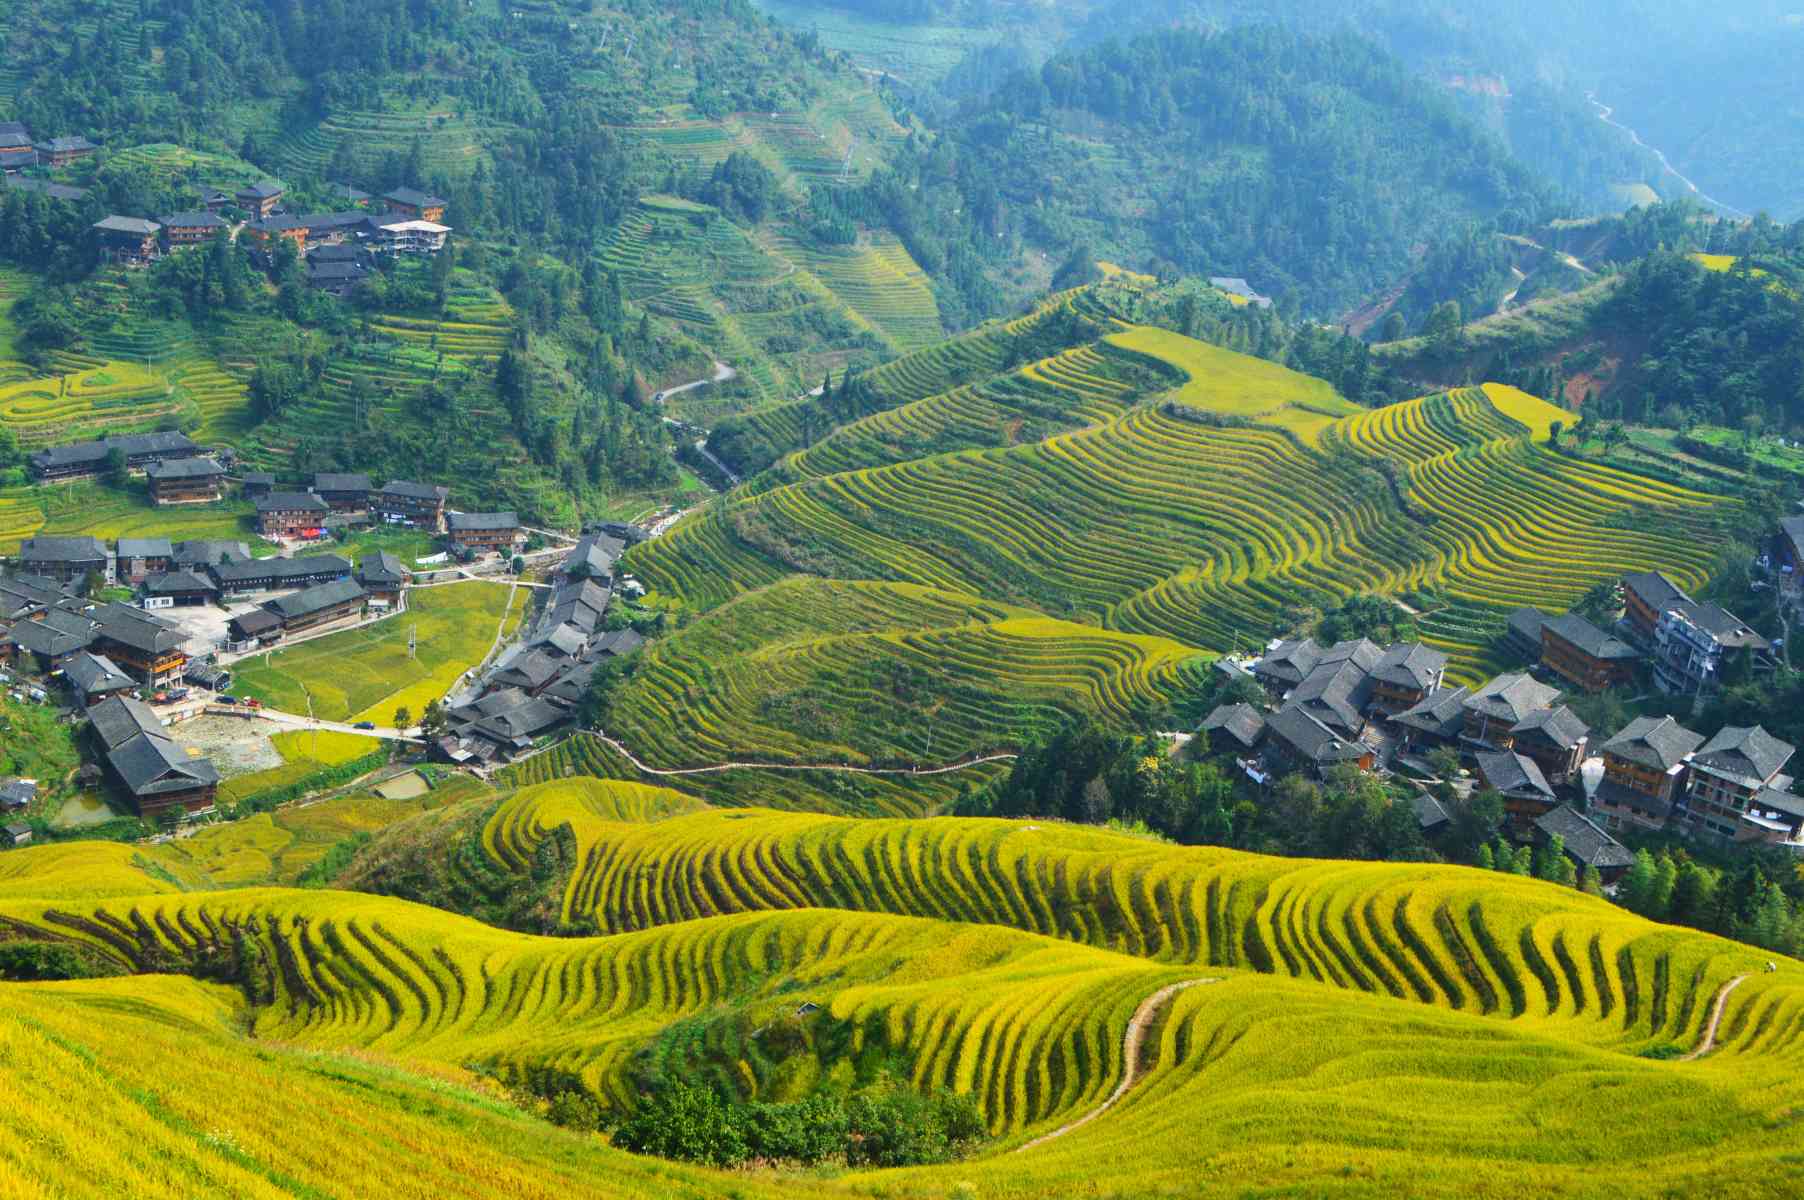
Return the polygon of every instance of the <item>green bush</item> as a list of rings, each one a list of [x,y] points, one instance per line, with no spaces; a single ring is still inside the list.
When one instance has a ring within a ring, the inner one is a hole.
[[[614,1145],[637,1152],[726,1167],[752,1160],[791,1162],[807,1165],[841,1157],[849,1165],[888,1167],[944,1162],[959,1155],[985,1135],[984,1124],[973,1099],[941,1090],[926,1096],[894,1085],[848,1096],[824,1093],[789,1103],[740,1103],[708,1087],[679,1081],[646,1099],[612,1136]]]

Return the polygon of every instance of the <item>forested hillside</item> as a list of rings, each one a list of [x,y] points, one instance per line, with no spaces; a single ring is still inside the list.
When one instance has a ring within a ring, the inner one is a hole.
[[[1315,37],[1269,27],[1219,33],[1165,32],[1064,55],[957,111],[936,141],[913,142],[896,161],[895,182],[876,180],[866,194],[910,236],[941,242],[956,228],[975,255],[1012,238],[1055,255],[1078,243],[1121,262],[1210,275],[1243,276],[1269,294],[1319,316],[1337,312],[1406,274],[1427,240],[1455,235],[1468,221],[1526,225],[1555,212],[1556,196],[1503,148],[1374,45],[1349,35]]]
[[[1774,0],[1740,0],[1705,6],[1610,0],[1575,5],[1546,0],[1515,0],[1475,7],[1450,6],[1427,0],[1299,0],[1279,6],[1238,0],[1063,0],[1047,6],[1007,0],[930,0],[894,5],[852,0],[761,0],[762,6],[875,67],[895,71],[910,87],[940,86],[953,93],[993,85],[1010,65],[1036,67],[1055,51],[1180,26],[1201,28],[1285,22],[1305,31],[1348,29],[1375,40],[1491,129],[1525,162],[1599,211],[1631,201],[1647,187],[1666,200],[1707,195],[1748,214],[1764,208],[1787,220],[1804,213],[1804,194],[1791,167],[1800,147],[1797,112],[1804,30],[1793,7]]]

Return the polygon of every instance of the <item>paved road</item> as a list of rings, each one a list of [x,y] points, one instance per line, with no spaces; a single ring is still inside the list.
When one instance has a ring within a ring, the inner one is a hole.
[[[315,729],[352,734],[386,740],[424,744],[423,739],[412,733],[404,733],[396,729],[380,727],[372,729],[362,729],[347,723],[316,721],[303,715],[265,708],[256,710],[257,717],[285,727],[307,730]]]

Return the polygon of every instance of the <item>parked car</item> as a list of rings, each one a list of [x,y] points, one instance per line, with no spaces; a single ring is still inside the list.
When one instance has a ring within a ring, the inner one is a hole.
[[[236,697],[229,694],[218,696],[218,702],[224,704],[231,705],[235,705],[239,702]]]
[[[374,730],[376,727],[374,723],[366,720],[355,723],[353,727],[360,730]]]

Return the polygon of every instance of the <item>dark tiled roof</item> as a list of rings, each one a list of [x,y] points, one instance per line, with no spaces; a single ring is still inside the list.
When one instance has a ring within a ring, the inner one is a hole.
[[[581,702],[588,689],[591,679],[600,664],[595,662],[577,662],[566,667],[542,693],[546,697],[573,705]]]
[[[1256,676],[1293,684],[1301,682],[1319,663],[1322,655],[1322,648],[1310,638],[1282,642],[1278,647],[1267,654],[1254,666],[1253,671]]]
[[[1692,625],[1710,635],[1725,647],[1733,649],[1745,647],[1764,649],[1769,646],[1767,640],[1729,611],[1714,603],[1694,603],[1688,602],[1672,606],[1672,611],[1686,619]]]
[[[114,697],[101,702],[90,711],[89,716],[103,746],[110,749],[123,744],[141,733],[162,733],[163,726],[151,709],[139,700],[127,697]]]
[[[408,575],[399,559],[388,551],[378,551],[365,557],[355,573],[357,579],[366,583],[398,585],[405,582]]]
[[[1372,672],[1384,656],[1384,650],[1368,639],[1362,638],[1338,643],[1322,651],[1318,665],[1352,662],[1366,672]]]
[[[214,574],[222,586],[228,587],[247,581],[273,579],[279,587],[284,580],[305,578],[330,573],[348,576],[351,572],[351,562],[337,555],[320,555],[301,558],[272,558],[239,562],[229,562],[214,567]]]
[[[502,531],[520,528],[520,522],[516,512],[493,512],[491,513],[453,513],[447,517],[447,527],[453,532]]]
[[[1432,686],[1444,671],[1449,660],[1446,654],[1429,648],[1419,643],[1409,643],[1389,646],[1371,670],[1374,678],[1396,687],[1426,689]]]
[[[107,547],[100,540],[91,536],[69,536],[65,537],[39,537],[27,538],[21,543],[20,560],[27,564],[36,562],[64,564],[104,560],[108,557]]]
[[[1508,721],[1513,724],[1539,709],[1551,707],[1561,694],[1557,689],[1541,684],[1526,674],[1504,674],[1493,679],[1465,700],[1465,707],[1498,721]]]
[[[1304,759],[1318,764],[1357,761],[1366,754],[1364,747],[1340,738],[1325,724],[1299,706],[1288,705],[1265,720],[1271,735],[1289,746]]]
[[[414,207],[444,206],[447,202],[441,198],[410,187],[399,187],[384,195],[383,199]]]
[[[110,215],[93,224],[92,228],[106,232],[120,233],[136,236],[147,236],[157,234],[161,228],[158,223],[144,219],[117,215]]]
[[[340,579],[310,587],[293,594],[276,598],[265,603],[263,607],[273,612],[285,622],[312,615],[335,606],[362,599],[365,594],[361,586],[353,579]]]
[[[93,625],[80,621],[75,628],[66,628],[47,619],[43,621],[27,620],[16,622],[5,636],[5,641],[33,654],[46,658],[56,658],[84,648],[92,644],[94,638]]]
[[[236,627],[242,637],[257,637],[281,628],[281,619],[275,614],[262,608],[247,611],[232,618],[230,624]]]
[[[133,538],[120,537],[117,542],[117,558],[168,558],[174,555],[174,547],[167,537]]]
[[[419,500],[435,500],[442,501],[448,497],[449,491],[447,487],[402,480],[389,480],[382,488],[383,494]]]
[[[477,722],[474,729],[477,734],[500,742],[518,744],[562,722],[567,716],[565,710],[543,698],[529,700],[519,706]]]
[[[67,135],[48,138],[35,144],[41,152],[67,152],[99,149],[96,145],[85,137],[77,135]]]
[[[15,121],[0,122],[0,140],[16,141],[15,144],[20,144],[29,141],[29,132],[25,124]]]
[[[1422,830],[1426,832],[1450,822],[1451,817],[1446,808],[1438,798],[1429,793],[1423,792],[1415,796],[1411,802]]]
[[[248,562],[251,558],[248,546],[242,542],[197,539],[177,543],[174,548],[173,559],[178,564],[186,566],[213,566],[225,562]]]
[[[1626,575],[1622,581],[1624,587],[1633,592],[1656,613],[1660,613],[1675,604],[1689,602],[1691,598],[1661,572],[1646,572]]]
[[[1290,693],[1289,704],[1302,706],[1319,720],[1348,734],[1355,734],[1364,726],[1363,711],[1371,695],[1372,676],[1352,658],[1335,661],[1325,659]]]
[[[1650,717],[1636,719],[1601,747],[1604,752],[1661,772],[1669,771],[1701,746],[1706,739],[1680,725],[1670,716]]]
[[[145,653],[160,654],[179,649],[187,643],[187,636],[184,631],[143,611],[119,604],[102,605],[93,615],[99,624],[98,632],[100,637]]]
[[[1749,809],[1778,813],[1785,817],[1804,822],[1804,797],[1800,797],[1793,793],[1769,787],[1761,789],[1750,801]]]
[[[1725,726],[1694,754],[1693,763],[1732,777],[1750,787],[1763,786],[1785,766],[1795,752],[1795,747],[1776,738],[1760,726],[1750,727]]]
[[[77,201],[87,198],[88,189],[73,186],[58,184],[39,179],[7,176],[4,181],[7,186],[23,191],[39,193],[53,200]]]
[[[1548,615],[1537,608],[1518,608],[1510,616],[1510,631],[1525,641],[1541,644],[1541,625],[1548,623]]]
[[[366,252],[356,245],[344,244],[328,244],[313,248],[306,253],[308,262],[317,266],[352,264],[360,264]]]
[[[516,654],[508,664],[493,677],[496,683],[533,690],[540,688],[557,674],[564,664],[539,650],[531,650],[524,653]]]
[[[70,660],[64,667],[64,676],[83,696],[90,696],[105,692],[129,689],[135,686],[135,682],[106,657],[85,653]]]
[[[355,262],[324,261],[310,264],[307,273],[310,281],[322,283],[341,281],[359,281],[369,276],[370,272],[367,268]]]
[[[624,657],[637,651],[643,646],[645,639],[638,633],[630,628],[607,633],[591,645],[591,654],[598,656]]]
[[[262,181],[239,188],[236,195],[254,197],[260,199],[269,199],[283,194],[283,187],[274,181]]]
[[[1480,772],[1486,784],[1502,793],[1517,795],[1532,794],[1552,798],[1553,790],[1535,762],[1523,755],[1507,752],[1480,752],[1474,756]]]
[[[1442,687],[1431,692],[1419,703],[1396,716],[1395,721],[1410,728],[1444,736],[1451,736],[1458,733],[1463,724],[1464,705],[1470,693],[1465,687]]]
[[[605,578],[611,574],[616,560],[626,547],[619,539],[606,535],[589,535],[579,541],[561,563],[561,569],[566,572],[586,571],[590,576]]]
[[[345,474],[321,473],[315,475],[314,488],[315,492],[366,492],[370,490],[370,480],[367,474]]]
[[[1545,624],[1546,631],[1570,644],[1591,658],[1604,661],[1628,660],[1640,657],[1640,651],[1621,640],[1599,629],[1589,621],[1575,613],[1568,613],[1549,619]]]
[[[147,593],[153,595],[172,595],[199,592],[213,593],[219,589],[210,577],[191,570],[178,570],[156,576],[148,580],[144,586]]]
[[[256,510],[260,513],[275,511],[304,511],[327,512],[329,507],[325,501],[316,495],[306,492],[272,492],[255,499]]]
[[[195,211],[171,213],[160,218],[161,224],[166,227],[175,228],[198,228],[221,229],[229,228],[229,223],[211,211]]]
[[[1804,515],[1785,517],[1780,520],[1781,532],[1797,547],[1804,550]]]
[[[1201,728],[1212,735],[1223,731],[1245,748],[1253,748],[1264,735],[1266,727],[1265,718],[1247,703],[1220,706],[1213,710],[1202,723]]]
[[[1570,750],[1588,737],[1590,728],[1568,707],[1563,705],[1553,708],[1538,710],[1530,714],[1512,728],[1511,732],[1519,736],[1536,735],[1563,749]]]
[[[151,454],[166,455],[195,451],[200,448],[185,435],[173,430],[146,434],[122,436],[52,447],[32,454],[33,463],[41,468],[63,465],[79,465],[103,462],[113,449],[118,449],[129,458]]]
[[[1547,837],[1560,836],[1566,853],[1580,863],[1602,870],[1614,870],[1628,867],[1634,860],[1633,853],[1592,821],[1568,806],[1561,804],[1537,819],[1535,823],[1538,830]]]
[[[197,457],[154,462],[146,466],[146,475],[151,481],[219,478],[226,474],[225,470],[215,459]]]

